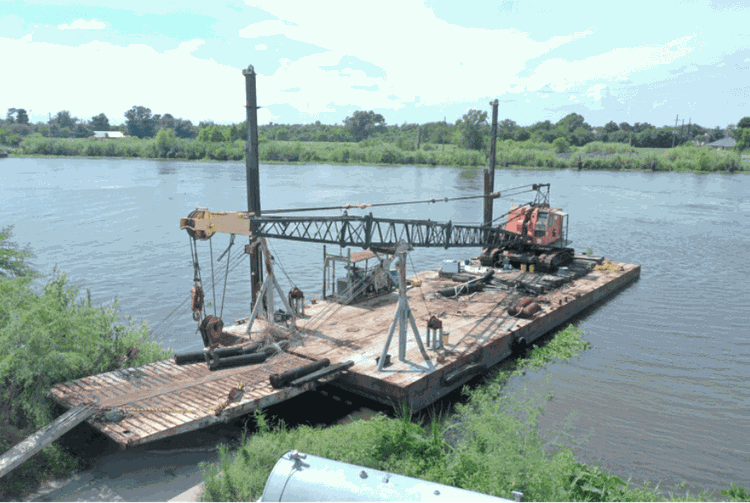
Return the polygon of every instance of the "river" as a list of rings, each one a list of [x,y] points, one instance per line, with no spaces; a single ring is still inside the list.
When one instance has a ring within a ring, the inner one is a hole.
[[[551,183],[551,204],[570,213],[570,236],[577,251],[591,250],[612,259],[642,264],[641,279],[575,319],[594,347],[572,361],[559,362],[511,383],[553,396],[540,423],[542,430],[561,431],[569,424],[579,460],[600,465],[623,477],[674,487],[683,480],[692,489],[724,490],[732,483],[750,486],[750,393],[745,376],[750,372],[750,324],[747,283],[750,276],[750,177],[743,175],[673,173],[497,170],[496,190],[534,183]],[[238,163],[198,163],[97,159],[7,159],[0,160],[0,225],[15,224],[13,241],[30,245],[37,257],[31,263],[49,277],[55,265],[82,289],[90,288],[93,302],[110,302],[117,295],[123,313],[148,322],[161,342],[177,350],[195,350],[202,346],[185,303],[193,275],[187,235],[177,227],[180,219],[199,206],[215,210],[246,209],[245,166]],[[260,194],[264,210],[465,196],[482,193],[482,171],[442,167],[379,167],[312,165],[262,165]],[[38,499],[166,499],[176,487],[200,480],[193,456],[170,464],[182,464],[151,485],[144,470],[128,471],[130,453],[105,452],[98,467],[100,479],[90,470],[73,482]],[[284,271],[278,277],[284,290],[297,285],[308,298],[319,295],[322,281],[322,245],[274,240],[271,251]],[[398,206],[372,209],[375,216],[475,223],[483,216],[479,199],[424,205]],[[229,275],[223,314],[230,321],[249,313],[249,268],[245,259]],[[417,271],[437,266],[445,259],[468,257],[473,253],[462,249],[417,249],[410,254]],[[211,274],[208,243],[198,244],[204,285]],[[225,260],[215,269],[216,303],[220,309]],[[162,454],[147,454],[146,449],[139,453],[145,466],[160,467]],[[226,249],[229,237],[220,235],[212,240],[214,258]],[[495,201],[495,215],[508,211],[509,199]],[[234,246],[230,263],[234,264],[239,246]],[[111,496],[101,492],[101,487],[114,488]],[[352,215],[372,210],[350,210]]]

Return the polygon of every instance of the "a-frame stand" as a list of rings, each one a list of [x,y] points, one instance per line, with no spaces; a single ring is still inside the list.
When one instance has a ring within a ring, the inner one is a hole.
[[[286,310],[291,316],[292,327],[296,327],[296,314],[291,308],[283,292],[274,275],[271,256],[268,250],[265,238],[260,238],[261,245],[258,249],[265,259],[266,276],[259,292],[255,305],[252,310],[245,333],[249,335],[256,317],[260,314],[265,298],[265,318],[271,324],[274,320],[274,300],[273,289],[275,288],[279,295]]]
[[[383,371],[385,365],[389,347],[397,325],[398,323],[399,331],[399,360],[407,364],[406,355],[407,325],[410,325],[421,353],[427,365],[427,370],[423,367],[419,366],[422,371],[429,371],[434,370],[434,366],[423,345],[415,320],[411,311],[406,293],[406,257],[408,250],[412,248],[401,240],[397,246],[395,253],[398,255],[399,267],[399,299],[393,322],[390,328],[382,354],[378,361],[378,371]]]

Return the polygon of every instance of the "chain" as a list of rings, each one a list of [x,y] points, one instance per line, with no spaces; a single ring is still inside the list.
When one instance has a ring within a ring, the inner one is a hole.
[[[96,409],[101,411],[110,410],[121,410],[126,413],[139,412],[177,413],[186,414],[190,414],[213,413],[217,416],[221,415],[224,410],[232,403],[240,402],[244,394],[245,383],[239,382],[230,391],[227,397],[217,403],[216,407],[208,409],[190,409],[168,408],[124,408],[97,406]]]

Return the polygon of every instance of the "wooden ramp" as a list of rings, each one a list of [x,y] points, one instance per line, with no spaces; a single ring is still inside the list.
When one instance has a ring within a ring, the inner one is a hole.
[[[95,405],[98,413],[88,419],[90,424],[120,444],[123,448],[183,433],[230,420],[258,409],[281,402],[315,387],[316,382],[295,388],[273,389],[269,381],[269,374],[280,373],[311,363],[309,359],[285,352],[271,357],[262,364],[210,371],[204,362],[178,366],[173,360],[165,360],[135,368],[123,369],[84,378],[53,386],[49,396],[65,407],[76,407],[87,402]],[[237,400],[228,400],[228,394],[239,384],[243,384],[243,393]],[[227,404],[217,416],[217,409],[223,402]]]
[[[27,438],[6,452],[0,459],[0,479],[4,476],[74,427],[89,418],[96,412],[96,408],[90,404],[83,404],[71,409],[48,425]]]

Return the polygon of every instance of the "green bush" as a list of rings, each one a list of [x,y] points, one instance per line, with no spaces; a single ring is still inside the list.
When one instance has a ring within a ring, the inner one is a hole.
[[[117,302],[107,306],[93,306],[87,291],[87,299],[81,299],[77,288],[69,284],[65,275],[56,272],[38,293],[31,280],[39,274],[30,272],[19,276],[0,275],[0,345],[3,349],[0,359],[0,421],[5,427],[0,437],[0,452],[4,452],[12,446],[12,436],[3,436],[9,432],[25,436],[50,423],[54,418],[54,402],[46,396],[52,385],[113,369],[118,358],[126,354],[128,347],[137,347],[140,351],[135,359],[125,365],[139,365],[168,357],[169,353],[149,339],[146,324],[137,325],[128,318],[122,320]],[[38,480],[44,474],[63,475],[76,466],[76,460],[63,452],[58,444],[53,443],[25,464],[16,469],[3,479],[5,487],[10,493],[28,489],[30,480]],[[10,231],[6,227],[0,235],[0,257],[19,256],[17,247],[7,241]]]
[[[560,153],[565,153],[570,152],[571,148],[571,144],[569,140],[565,137],[560,137],[555,139],[552,143],[554,148],[555,148],[555,152]]]

